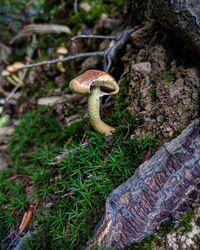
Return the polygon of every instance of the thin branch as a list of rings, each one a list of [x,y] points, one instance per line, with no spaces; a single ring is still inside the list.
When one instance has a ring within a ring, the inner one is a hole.
[[[56,105],[66,102],[70,102],[79,101],[83,99],[85,97],[83,97],[79,94],[70,94],[70,95],[54,96],[40,98],[37,100],[37,104],[40,105]]]
[[[105,64],[104,62],[104,68],[103,66],[104,71],[108,72],[110,70],[112,63],[118,52],[124,45],[130,37],[134,30],[133,28],[129,28],[124,31],[119,35],[117,36],[116,40],[113,45],[112,47],[108,48],[105,54],[106,60]]]
[[[12,44],[13,43],[17,40],[23,37],[31,36],[35,34],[39,34],[54,33],[64,33],[71,34],[71,31],[69,27],[64,25],[50,24],[31,24],[26,26],[20,31],[19,31],[17,35],[12,39],[10,43]]]
[[[71,41],[73,41],[77,39],[83,38],[84,39],[116,39],[116,36],[112,35],[114,36],[110,35],[111,36],[102,35],[95,35],[91,34],[93,35],[78,35],[71,38]]]
[[[78,11],[78,0],[74,0],[74,12],[77,13]]]
[[[18,89],[19,89],[20,85],[18,85],[14,87],[8,96],[5,100],[4,105],[10,100],[8,99],[11,99]]]
[[[53,162],[49,164],[51,165],[55,165],[61,163],[64,159],[64,158],[68,157],[68,156],[76,153],[82,149],[86,148],[90,145],[88,143],[85,143],[81,144],[78,146],[70,150],[66,151],[55,157]]]
[[[31,68],[40,66],[44,65],[48,65],[53,64],[59,62],[64,62],[77,59],[88,57],[92,57],[99,56],[103,57],[105,53],[105,51],[99,51],[101,52],[96,51],[98,52],[92,52],[82,53],[66,57],[65,57],[62,59],[58,59],[58,58],[56,59],[44,61],[40,62],[27,65],[26,65],[22,68]]]

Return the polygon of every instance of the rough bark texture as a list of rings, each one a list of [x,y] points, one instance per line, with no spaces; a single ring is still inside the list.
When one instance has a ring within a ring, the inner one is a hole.
[[[170,31],[174,31],[174,33],[183,39],[185,43],[189,48],[194,47],[200,54],[200,6],[199,1],[193,0],[155,0],[150,2],[152,8],[153,14],[158,18],[160,23],[165,27],[169,28]]]
[[[183,131],[181,135],[171,141],[164,144],[151,159],[143,163],[136,171],[134,175],[111,193],[106,203],[106,210],[104,219],[97,228],[95,236],[88,244],[87,249],[94,249],[98,246],[102,249],[123,249],[133,243],[140,241],[150,234],[152,234],[162,221],[170,218],[174,219],[178,219],[182,213],[186,211],[190,202],[194,205],[200,201],[200,120],[195,120]]]

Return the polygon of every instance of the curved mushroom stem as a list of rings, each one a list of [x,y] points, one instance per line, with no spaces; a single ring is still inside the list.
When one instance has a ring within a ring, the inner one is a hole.
[[[88,98],[88,111],[91,125],[92,125],[95,130],[107,136],[111,135],[115,130],[115,128],[108,125],[101,120],[100,113],[100,98],[103,94],[100,88],[101,87],[92,87],[91,90],[90,94]]]
[[[59,72],[64,73],[65,71],[65,69],[63,65],[63,62],[57,62],[56,67]],[[65,57],[63,55],[59,55],[59,59],[63,59]]]

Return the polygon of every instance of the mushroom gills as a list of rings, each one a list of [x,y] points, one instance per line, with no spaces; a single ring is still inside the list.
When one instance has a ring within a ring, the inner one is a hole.
[[[107,136],[111,135],[115,130],[116,129],[108,125],[101,120],[100,113],[100,97],[104,95],[104,92],[101,91],[100,87],[92,87],[91,90],[90,94],[88,98],[88,110],[90,121],[91,124],[94,129],[99,132],[106,135]]]

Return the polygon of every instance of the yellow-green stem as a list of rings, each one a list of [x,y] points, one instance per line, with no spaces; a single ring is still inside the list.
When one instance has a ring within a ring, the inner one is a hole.
[[[101,120],[100,113],[100,97],[102,96],[102,92],[100,88],[98,87],[93,87],[88,98],[88,109],[90,121],[91,124],[95,130],[107,136],[112,134],[115,130],[116,129],[108,125]]]

